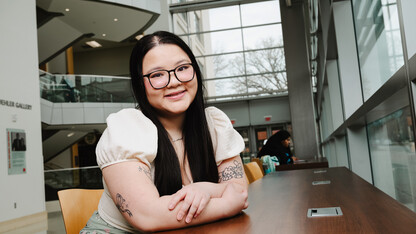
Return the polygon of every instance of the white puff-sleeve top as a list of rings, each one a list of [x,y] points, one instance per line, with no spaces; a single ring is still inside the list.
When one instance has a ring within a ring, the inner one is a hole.
[[[157,144],[158,140],[157,129],[153,122],[144,115],[140,110],[129,108],[110,115],[107,119],[107,128],[102,135],[96,147],[97,163],[101,169],[114,164],[127,161],[140,161],[149,166],[152,176],[154,180],[154,162],[157,152]],[[214,107],[209,107],[205,109],[208,126],[212,140],[215,158],[217,165],[220,165],[222,161],[234,157],[243,151],[245,145],[241,135],[233,128],[230,120],[224,112]],[[134,232],[134,230],[119,212],[111,198],[104,180],[104,192],[99,204],[98,211],[101,217],[108,223],[117,228],[127,231]]]

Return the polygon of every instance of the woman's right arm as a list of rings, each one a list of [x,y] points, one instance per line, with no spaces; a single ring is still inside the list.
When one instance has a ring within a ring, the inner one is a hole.
[[[243,209],[241,200],[247,200],[247,191],[239,191],[239,187],[231,185],[227,186],[221,198],[212,198],[207,205],[203,212],[189,224],[183,219],[179,222],[176,217],[180,206],[172,210],[167,209],[172,196],[164,196],[160,197],[156,188],[151,179],[150,171],[147,165],[138,161],[129,161],[111,165],[103,169],[103,176],[111,196],[120,212],[127,221],[135,228],[144,231],[158,231],[178,228],[205,223],[232,216],[237,214]]]

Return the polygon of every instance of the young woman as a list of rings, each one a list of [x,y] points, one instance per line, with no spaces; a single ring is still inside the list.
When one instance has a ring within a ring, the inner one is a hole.
[[[285,130],[280,130],[269,138],[266,143],[258,153],[257,156],[259,158],[262,156],[266,155],[275,156],[278,158],[280,164],[293,164],[293,162],[297,160],[297,158],[293,156],[291,151],[290,148],[290,133]]]
[[[212,107],[205,108],[204,103],[201,71],[195,58],[189,47],[176,35],[166,32],[156,32],[141,39],[134,48],[130,60],[130,69],[132,86],[139,109],[125,109],[107,118],[107,127],[98,143],[96,151],[98,164],[102,170],[105,191],[100,201],[98,210],[80,233],[101,232],[119,233],[145,231],[156,231],[179,228],[213,221],[235,215],[247,207],[247,185],[241,160],[239,154],[244,148],[243,138],[234,130],[228,117],[219,109]]]

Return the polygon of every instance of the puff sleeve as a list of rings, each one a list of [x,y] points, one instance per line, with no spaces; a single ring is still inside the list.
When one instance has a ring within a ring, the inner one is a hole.
[[[107,119],[107,128],[102,135],[97,145],[96,150],[97,162],[100,168],[102,169],[110,165],[126,161],[139,160],[146,164],[150,167],[150,164],[156,156],[157,152],[157,129],[153,122],[145,116],[140,110],[131,108],[127,109],[124,109],[116,113],[109,115]]]
[[[213,144],[214,152],[217,165],[221,164],[222,161],[240,154],[244,149],[245,145],[242,137],[233,127],[230,120],[227,115],[216,107],[207,107],[205,111],[209,129]]]

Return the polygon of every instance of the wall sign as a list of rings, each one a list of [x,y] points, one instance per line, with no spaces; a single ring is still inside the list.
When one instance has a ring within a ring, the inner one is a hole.
[[[19,108],[22,109],[31,110],[32,108],[32,106],[28,104],[21,103],[7,100],[0,99],[0,105],[6,106]]]
[[[7,129],[7,146],[8,168],[8,175],[19,174],[26,174],[26,156],[25,158],[26,150],[26,134],[24,130],[16,129]]]

